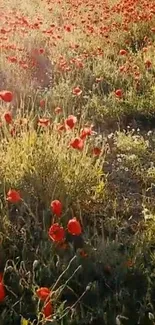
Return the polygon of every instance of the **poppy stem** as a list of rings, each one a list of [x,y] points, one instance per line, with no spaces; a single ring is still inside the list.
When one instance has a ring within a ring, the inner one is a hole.
[[[61,285],[63,286],[58,289],[59,290],[60,290],[56,298],[57,300],[61,294],[62,293],[64,289],[67,285],[69,282],[74,276],[82,267],[80,264],[75,270],[72,275],[68,278],[64,285]]]
[[[24,206],[26,207],[30,215],[33,219],[36,223],[36,217],[35,216],[27,204],[23,201]]]
[[[51,290],[51,292],[53,292],[61,279],[66,272],[67,272],[70,267],[72,263],[76,258],[76,254],[70,261],[67,267],[61,274],[59,277]]]
[[[81,300],[88,291],[89,289],[90,291],[90,287],[88,285],[85,290],[77,300],[71,307],[66,307],[65,311],[64,309],[64,313],[58,320],[58,321],[62,320],[69,312],[70,311],[72,311]]]

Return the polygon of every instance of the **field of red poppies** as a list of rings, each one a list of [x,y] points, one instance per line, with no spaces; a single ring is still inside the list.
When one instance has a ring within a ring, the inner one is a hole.
[[[31,0],[0,0],[0,7],[0,256],[0,325],[155,325],[155,320],[155,130],[155,0]]]

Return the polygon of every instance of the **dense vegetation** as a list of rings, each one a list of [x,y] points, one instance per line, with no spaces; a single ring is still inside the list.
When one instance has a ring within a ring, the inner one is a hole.
[[[25,1],[2,0],[0,6],[0,186],[0,325],[116,325],[155,325],[155,134],[154,130],[155,118],[155,4],[153,0],[101,0],[30,0]]]

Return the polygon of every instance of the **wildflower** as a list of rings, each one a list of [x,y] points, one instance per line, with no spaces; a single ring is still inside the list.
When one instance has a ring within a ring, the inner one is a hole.
[[[88,257],[88,255],[85,251],[84,249],[81,249],[79,253],[81,257],[86,258],[84,257]]]
[[[64,27],[67,32],[71,32],[71,26],[67,25],[69,26],[66,26]]]
[[[17,203],[21,201],[21,197],[19,192],[13,189],[10,189],[7,194],[7,201],[11,203]]]
[[[60,217],[60,216],[62,213],[62,204],[59,200],[55,200],[51,202],[51,209],[54,214],[59,217]]]
[[[77,96],[81,95],[82,91],[80,88],[81,87],[75,87],[74,89],[73,87],[72,93]]]
[[[39,118],[38,121],[38,126],[40,126],[44,127],[49,126],[50,122],[50,119],[48,118]]]
[[[99,156],[101,153],[101,148],[98,147],[94,147],[93,149],[93,153],[95,156]]]
[[[40,300],[45,301],[49,296],[51,292],[49,288],[45,287],[39,287],[41,288],[37,289],[36,293]]]
[[[145,63],[145,67],[149,69],[150,67],[151,69],[152,64],[153,63],[149,60],[146,60]]]
[[[148,50],[148,48],[147,47],[143,47],[142,49],[145,54]]]
[[[83,139],[79,138],[76,138],[72,139],[69,145],[71,147],[75,149],[79,149],[77,150],[82,151],[84,147],[84,143]]]
[[[0,272],[0,284],[2,282],[3,278],[3,274],[4,273]]]
[[[44,308],[43,306],[42,313],[44,314],[45,318],[47,318],[51,316],[53,312],[53,307],[50,301],[49,300],[46,304],[45,302]]]
[[[63,124],[59,123],[56,125],[57,132],[58,131],[59,132],[63,131],[67,131],[68,129],[67,125],[64,123]]]
[[[72,234],[73,235],[80,235],[82,231],[81,226],[79,222],[76,218],[71,218],[73,219],[70,219],[67,226],[68,232]]]
[[[54,224],[53,224],[50,228],[48,233],[50,238],[55,242],[60,242],[64,240],[65,234],[64,228],[57,223],[56,223]]]
[[[10,135],[13,137],[17,135],[17,132],[16,127],[12,127],[10,130]]]
[[[122,54],[122,56],[127,54],[127,51],[123,49],[121,49],[119,53],[121,56]]]
[[[55,111],[55,114],[59,114],[62,113],[62,108],[58,107],[56,107],[54,111]]]
[[[116,97],[121,98],[123,97],[123,93],[122,89],[117,89],[115,92]]]
[[[5,102],[11,102],[13,99],[13,93],[11,91],[3,90],[4,91],[0,91],[0,98]]]
[[[90,128],[92,127],[86,127],[82,129],[80,134],[80,138],[83,139],[84,139],[88,136],[92,135],[93,133],[92,129]]]
[[[4,113],[3,117],[5,121],[7,124],[11,124],[12,122],[12,113],[11,112],[7,112],[5,113]]]
[[[42,307],[42,312],[46,318],[52,315],[53,309],[53,307],[51,303],[48,298],[50,298],[50,296],[51,292],[49,288],[45,287],[43,287],[39,288],[36,292],[36,293],[40,300],[45,302],[43,308]]]
[[[5,287],[2,280],[3,278],[3,276],[1,276],[0,283],[0,303],[3,302],[6,296]]]
[[[71,130],[75,125],[77,123],[77,119],[76,116],[72,115],[68,116],[68,117],[65,121],[65,122],[67,125],[67,127],[68,125]]]
[[[39,104],[41,108],[44,108],[45,106],[45,99],[41,99]]]
[[[39,51],[40,54],[44,54],[45,52],[46,51],[42,48],[40,48]]]
[[[12,56],[8,57],[7,56],[8,61],[12,63],[17,63],[17,58],[13,56],[11,57]]]

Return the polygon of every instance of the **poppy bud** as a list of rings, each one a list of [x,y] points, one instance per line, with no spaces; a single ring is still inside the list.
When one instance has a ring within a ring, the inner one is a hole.
[[[62,213],[62,204],[59,200],[55,200],[51,202],[51,209],[54,214],[59,217],[60,217],[60,216]]]

